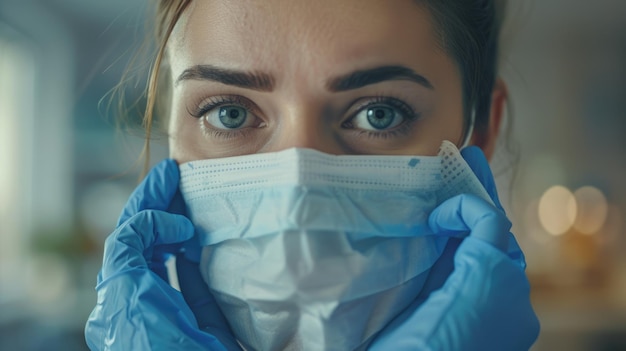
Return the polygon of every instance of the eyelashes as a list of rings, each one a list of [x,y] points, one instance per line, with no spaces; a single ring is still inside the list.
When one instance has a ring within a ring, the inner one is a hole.
[[[391,139],[407,133],[412,129],[413,122],[419,119],[420,115],[412,106],[401,99],[384,95],[364,97],[351,102],[345,113],[344,120],[341,124],[341,128],[352,135],[361,138],[368,138]],[[266,126],[266,122],[260,118],[260,110],[254,102],[240,95],[217,95],[200,100],[191,108],[187,108],[189,115],[199,119],[201,129],[207,137],[219,139],[232,139],[253,134],[254,130]],[[233,124],[233,119],[228,116],[229,111],[234,112],[240,120],[243,114],[245,120]]]
[[[193,108],[187,110],[190,115],[196,118],[201,118],[209,112],[214,109],[221,106],[228,105],[233,105],[240,106],[244,108],[249,111],[253,111],[256,110],[256,106],[248,99],[238,95],[220,95],[216,96],[212,96],[207,98],[204,98],[197,102],[193,104]]]
[[[400,99],[387,96],[380,95],[362,99],[362,100],[366,100],[362,103],[357,103],[357,110],[362,110],[362,109],[378,105],[390,106],[391,107],[398,110],[408,118],[414,119],[420,116],[411,106]]]
[[[343,128],[355,130],[361,132],[360,135],[383,137],[387,138],[395,135],[395,133],[410,125],[411,123],[419,118],[419,114],[408,104],[399,99],[386,96],[378,96],[371,98],[367,98],[363,101],[359,101],[356,105],[349,113],[351,117],[342,124]]]

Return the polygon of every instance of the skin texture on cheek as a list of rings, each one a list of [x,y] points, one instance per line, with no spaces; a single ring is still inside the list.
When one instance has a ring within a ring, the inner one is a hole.
[[[251,1],[226,2],[208,1],[194,1],[179,20],[169,41],[168,58],[171,65],[173,92],[169,131],[171,156],[181,162],[204,158],[231,156],[248,153],[277,151],[289,147],[308,147],[331,153],[415,154],[421,155],[436,154],[442,140],[457,142],[461,139],[462,121],[462,100],[460,75],[456,66],[448,56],[439,49],[428,13],[412,1],[352,0],[340,1],[291,1],[267,0],[262,3]],[[378,141],[356,138],[355,133],[347,134],[343,129],[344,113],[352,110],[351,104],[363,97],[377,97],[386,95],[405,101],[420,114],[412,129],[401,136],[387,137]],[[217,140],[202,133],[201,119],[190,116],[189,110],[208,98],[225,94],[243,96],[257,106],[264,128],[248,131],[245,138]],[[422,75],[434,86],[432,90],[402,81],[385,82],[346,92],[329,92],[325,83],[329,78],[351,72],[386,65],[402,65]],[[206,81],[176,81],[181,72],[195,65],[205,65],[247,72],[263,72],[272,75],[275,83],[271,92],[258,92]]]

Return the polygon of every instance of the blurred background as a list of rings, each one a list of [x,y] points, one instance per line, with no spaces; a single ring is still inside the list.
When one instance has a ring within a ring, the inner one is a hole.
[[[82,328],[96,301],[94,285],[101,262],[103,244],[138,177],[136,162],[142,146],[141,135],[116,128],[115,111],[98,102],[118,83],[129,59],[144,38],[147,0],[0,0],[0,231],[0,350],[86,350]],[[626,1],[620,0],[511,0],[503,36],[502,74],[509,86],[511,98],[509,118],[513,132],[493,161],[506,207],[515,224],[514,230],[527,256],[533,301],[543,329],[533,350],[626,350],[626,209]],[[165,140],[155,140],[154,161],[168,155]],[[137,96],[142,85],[129,90],[129,97]]]

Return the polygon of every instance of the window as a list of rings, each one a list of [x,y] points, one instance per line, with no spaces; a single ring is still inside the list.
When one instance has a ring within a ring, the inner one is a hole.
[[[26,218],[29,198],[28,189],[30,173],[28,156],[31,152],[32,114],[32,106],[34,87],[34,60],[29,51],[17,41],[7,27],[0,25],[0,78],[0,138],[0,280],[0,304],[3,298],[19,297],[24,287],[23,272],[15,267],[23,267],[26,260],[29,230]]]

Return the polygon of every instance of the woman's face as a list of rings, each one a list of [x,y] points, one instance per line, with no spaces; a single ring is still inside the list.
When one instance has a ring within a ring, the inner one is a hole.
[[[172,103],[169,130],[171,156],[180,162],[195,160],[283,150],[292,147],[310,148],[332,154],[366,154],[435,155],[443,139],[458,142],[463,138],[463,113],[461,77],[456,64],[441,48],[429,13],[412,0],[322,0],[204,1],[192,2],[175,27],[168,45],[168,56],[171,67]]]

